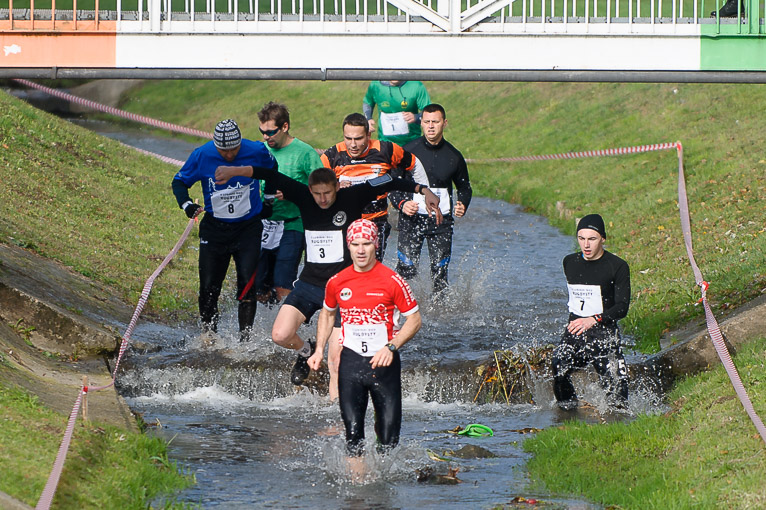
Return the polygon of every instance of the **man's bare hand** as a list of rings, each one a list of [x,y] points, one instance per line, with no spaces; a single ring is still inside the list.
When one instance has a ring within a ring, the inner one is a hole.
[[[597,323],[596,319],[592,317],[586,317],[582,318],[579,318],[572,321],[567,325],[567,330],[572,334],[577,336],[582,334],[592,327]]]
[[[401,212],[409,216],[412,216],[418,212],[419,206],[417,202],[413,200],[405,202],[402,207]]]
[[[308,366],[315,371],[319,370],[321,363],[323,359],[323,352],[317,351],[307,359]]]
[[[434,215],[436,219],[436,225],[442,224],[443,218],[441,211],[439,207],[439,197],[433,193],[429,188],[423,188],[425,200],[429,216]]]
[[[455,213],[453,213],[455,217],[463,217],[465,213],[466,209],[465,205],[461,202],[457,201],[455,205],[454,212]]]
[[[394,354],[386,346],[376,352],[372,358],[370,362],[372,368],[374,369],[379,367],[383,367],[390,366],[394,358]]]

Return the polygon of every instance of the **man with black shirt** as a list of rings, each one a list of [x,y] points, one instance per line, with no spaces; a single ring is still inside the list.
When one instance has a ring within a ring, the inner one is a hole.
[[[295,204],[299,208],[304,227],[306,242],[304,267],[293,290],[286,298],[280,309],[272,329],[272,340],[280,346],[298,351],[299,355],[291,374],[293,384],[301,385],[310,372],[307,360],[314,351],[315,343],[301,339],[297,333],[300,325],[311,319],[315,312],[322,309],[327,280],[352,263],[345,237],[349,224],[360,217],[365,206],[382,193],[398,190],[425,194],[428,209],[440,218],[438,199],[426,186],[385,175],[348,188],[341,188],[333,170],[325,168],[316,169],[309,175],[308,186],[275,171],[260,168],[220,166],[216,174],[216,184],[223,184],[233,177],[240,176],[262,179],[282,192],[285,199]],[[330,373],[330,399],[337,398],[337,374],[340,346],[337,341],[339,329],[329,343],[328,366]]]
[[[608,402],[617,407],[626,408],[628,396],[627,370],[621,348],[617,321],[627,316],[630,300],[630,276],[628,263],[603,248],[606,238],[605,223],[599,214],[590,214],[580,220],[577,227],[577,241],[582,251],[565,256],[563,263],[569,294],[569,319],[560,343],[554,350],[551,361],[554,380],[554,394],[560,407],[567,409],[576,407],[577,397],[569,375],[576,369],[583,368],[590,362],[597,371],[601,384],[607,391]]]
[[[440,208],[445,220],[438,226],[426,212],[425,205],[420,197],[398,192],[390,193],[390,201],[400,212],[398,224],[399,231],[397,272],[405,278],[412,279],[416,274],[423,243],[427,240],[434,295],[448,287],[448,267],[451,257],[454,217],[462,217],[470,204],[472,193],[466,162],[461,153],[442,136],[447,123],[445,109],[440,104],[429,104],[424,109],[421,123],[425,135],[405,145],[405,149],[415,155],[425,168],[430,188],[440,199]],[[457,192],[457,199],[454,204],[454,214],[452,198],[453,182]]]

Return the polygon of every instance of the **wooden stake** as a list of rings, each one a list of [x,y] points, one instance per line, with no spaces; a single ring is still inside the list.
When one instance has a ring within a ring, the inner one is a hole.
[[[88,384],[88,378],[85,374],[82,378],[82,383],[85,390],[83,394],[82,405],[82,413],[83,421],[88,421],[88,390],[87,392]]]

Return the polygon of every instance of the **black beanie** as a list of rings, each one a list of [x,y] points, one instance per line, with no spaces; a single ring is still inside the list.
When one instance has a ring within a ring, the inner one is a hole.
[[[597,214],[589,214],[582,218],[578,223],[577,228],[577,233],[582,229],[591,229],[596,231],[605,239],[607,238],[605,230],[605,225],[603,220],[601,216]]]

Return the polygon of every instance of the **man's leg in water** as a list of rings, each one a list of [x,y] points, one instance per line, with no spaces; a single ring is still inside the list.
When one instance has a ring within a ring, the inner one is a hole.
[[[304,342],[297,334],[299,327],[306,321],[306,317],[296,308],[290,305],[284,304],[280,308],[276,319],[272,328],[272,339],[276,344],[289,349],[298,350],[303,347]]]
[[[341,330],[340,328],[335,327],[332,332],[328,341],[328,370],[330,375],[329,388],[329,397],[331,401],[335,401],[338,397],[338,374],[340,362],[340,354],[342,347],[339,342]]]

